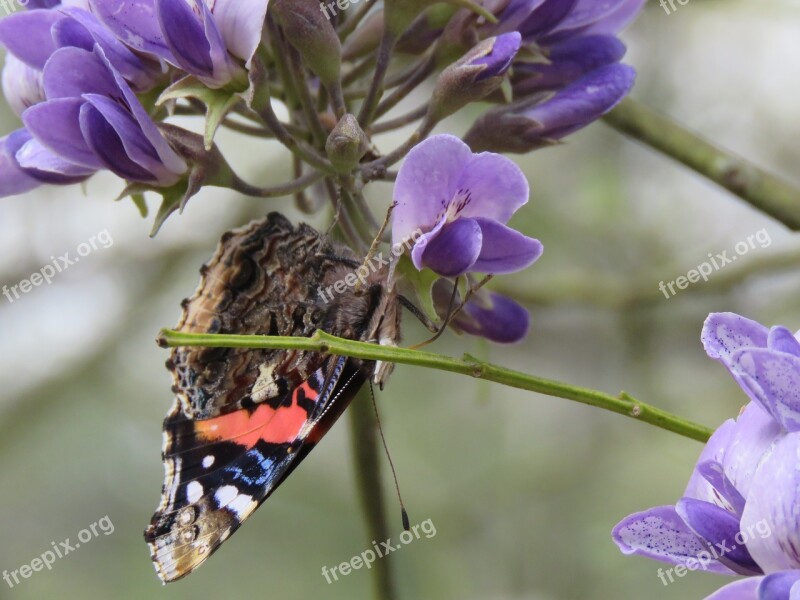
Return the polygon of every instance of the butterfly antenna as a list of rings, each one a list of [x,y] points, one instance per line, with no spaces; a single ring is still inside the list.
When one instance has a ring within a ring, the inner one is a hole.
[[[384,220],[372,242],[363,262],[363,267],[368,267],[374,257],[377,253],[384,234],[390,222],[392,213],[397,203],[393,202],[389,207],[385,216]],[[363,283],[360,279],[355,287],[356,291],[360,291],[361,287],[363,287]],[[391,280],[391,276],[387,279]]]
[[[410,531],[410,523],[408,515],[402,499],[396,472],[386,441],[383,431],[380,418],[377,407],[372,383],[370,380],[370,389],[373,407],[377,422],[378,428],[384,449],[391,469],[400,506],[401,510],[401,515],[403,527],[405,531]]]
[[[468,276],[467,280],[468,284],[468,289],[463,300],[456,307],[456,301],[458,290],[458,277],[456,279],[446,315],[441,325],[435,335],[423,342],[411,346],[410,349],[419,349],[432,343],[438,339],[444,332],[446,328],[457,314],[464,308],[473,295],[492,279],[493,275],[488,275],[474,286]]]
[[[411,346],[410,349],[419,349],[436,341],[444,332],[448,324],[462,306],[456,308],[456,302],[458,291],[458,277],[454,284],[446,315],[438,329],[432,337],[420,343]]]

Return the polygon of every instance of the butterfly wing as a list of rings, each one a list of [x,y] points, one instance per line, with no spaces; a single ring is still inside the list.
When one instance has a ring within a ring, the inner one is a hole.
[[[166,474],[161,502],[145,534],[158,575],[164,583],[181,578],[203,563],[280,484],[313,448],[341,414],[371,372],[363,363],[340,357],[327,357],[323,366],[301,385],[287,393],[280,402],[265,403],[204,420],[187,419],[177,399],[165,420],[163,456]]]

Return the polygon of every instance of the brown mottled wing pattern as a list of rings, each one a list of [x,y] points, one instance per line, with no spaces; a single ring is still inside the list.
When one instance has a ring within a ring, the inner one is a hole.
[[[334,255],[354,258],[348,248],[337,247],[310,227],[302,225],[296,228],[281,215],[272,212],[267,219],[225,234],[213,258],[201,270],[202,278],[196,294],[183,302],[184,314],[176,330],[197,333],[254,334],[289,336],[310,336],[325,320],[326,306],[317,301],[317,288],[331,273],[341,269],[343,265],[333,263],[330,257]],[[317,353],[296,351],[209,348],[176,348],[167,366],[173,373],[175,392],[187,417],[205,419],[283,396],[307,379],[322,363],[322,356]]]

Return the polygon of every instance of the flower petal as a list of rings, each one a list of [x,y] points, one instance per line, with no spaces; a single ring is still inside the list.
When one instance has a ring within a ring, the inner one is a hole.
[[[203,25],[196,14],[185,0],[155,0],[159,22],[166,42],[178,65],[193,74],[211,77],[214,73],[214,65],[211,58],[211,48]],[[177,23],[181,23],[181,27],[173,27]],[[201,1],[202,7],[206,5]]]
[[[469,200],[458,213],[459,217],[481,217],[505,224],[520,207],[527,203],[529,196],[529,185],[527,179],[517,164],[512,160],[502,155],[486,152],[470,157],[456,183],[456,189],[469,194]]]
[[[97,110],[115,131],[121,141],[128,158],[145,169],[160,181],[164,180],[168,184],[174,183],[178,178],[165,169],[152,145],[144,135],[137,123],[130,115],[130,113],[113,101],[106,97],[92,94],[88,94],[83,97]]]
[[[785,434],[779,423],[772,418],[757,402],[750,402],[737,418],[722,461],[723,468],[727,477],[746,499],[750,492],[753,478],[757,469],[766,453],[777,439]]]
[[[770,574],[763,578],[758,588],[758,596],[759,600],[791,600],[796,587],[800,579],[800,571],[794,570],[792,571],[784,571]]]
[[[584,31],[592,26],[598,25],[607,20],[611,20],[615,26],[621,28],[632,18],[631,11],[634,17],[644,4],[644,0],[579,0],[576,6],[565,19],[564,18],[550,37],[561,39],[568,35],[574,35],[580,31]],[[626,15],[627,19],[614,18],[619,14]],[[617,30],[607,26],[609,33],[616,33]]]
[[[2,84],[4,95],[10,107],[19,117],[27,108],[45,100],[45,93],[42,78],[42,72],[29,66],[18,59],[13,54],[7,53],[5,59],[5,63],[2,74]]]
[[[534,125],[523,135],[530,140],[541,139],[557,140],[587,125],[609,111],[627,95],[633,85],[636,75],[634,69],[624,64],[613,64],[599,68],[564,88],[548,100],[522,112]]]
[[[740,530],[739,517],[714,504],[689,498],[683,498],[677,503],[676,510],[686,524],[699,536],[708,543],[708,550],[715,553],[717,560],[737,573],[745,575],[762,574],[758,564],[753,559],[744,544],[738,542]]]
[[[511,299],[493,292],[488,292],[482,295],[480,291],[477,296],[470,299],[462,310],[454,319],[453,323],[459,329],[472,335],[480,336],[497,343],[515,343],[523,339],[528,333],[530,322],[530,315],[526,309]]]
[[[78,98],[85,93],[93,93],[111,96],[118,94],[118,88],[112,75],[109,70],[99,57],[93,52],[75,47],[66,47],[55,52],[45,66],[43,74],[44,88],[48,99],[69,98]]]
[[[15,155],[19,149],[26,141],[30,140],[30,135],[22,128],[0,139],[0,197],[4,197],[24,193],[39,186],[41,182],[32,177],[21,168],[16,159]]]
[[[422,265],[431,269],[436,273],[445,277],[457,277],[471,270],[480,253],[482,244],[481,226],[474,219],[459,219],[443,226],[439,234],[428,240],[422,252],[421,261]],[[420,245],[421,238],[414,247]]]
[[[515,72],[520,75],[513,83],[514,98],[520,98],[541,91],[557,90],[601,67],[619,62],[625,54],[626,46],[614,36],[596,35],[568,39],[550,48],[548,57],[550,63],[521,63],[515,66]]]
[[[82,135],[79,123],[80,108],[85,102],[80,98],[57,98],[34,106],[26,110],[23,114],[23,122],[34,137],[51,151],[69,161],[93,169],[98,169],[104,166],[87,144]]]
[[[791,433],[778,440],[770,453],[766,456],[755,474],[741,521],[741,531],[748,534],[747,547],[751,555],[766,573],[800,568],[800,529],[797,524],[797,509],[800,504],[800,433]]]
[[[717,496],[712,503],[737,515],[741,516],[745,503],[745,499],[725,473],[722,464],[716,461],[707,461],[697,465],[696,469],[699,474],[704,477],[717,493]]]
[[[16,155],[16,159],[21,167],[31,176],[44,183],[63,185],[69,185],[83,181],[96,171],[67,161],[53,153],[35,139],[31,139],[20,148]]]
[[[151,54],[166,60],[174,60],[161,30],[156,12],[155,0],[91,0],[91,9],[108,28],[124,43],[134,49]]]
[[[765,349],[743,349],[733,355],[731,369],[737,375],[744,390],[780,423],[788,431],[800,431],[800,357]]]
[[[694,566],[699,562],[703,570],[723,574],[732,574],[732,571],[717,561],[699,560],[697,556],[704,557],[708,554],[706,547],[689,528],[678,514],[674,506],[661,506],[628,516],[613,528],[612,535],[615,542],[624,554],[634,554],[672,564],[686,565],[690,560]]]
[[[575,8],[579,0],[546,0],[534,9],[520,25],[519,30],[522,35],[527,38],[535,38],[548,32],[560,24]]]
[[[503,274],[515,272],[528,267],[542,255],[543,247],[540,241],[526,236],[517,231],[495,221],[481,218],[474,219],[480,226],[483,240],[481,250],[477,260],[472,266],[470,270],[488,274]]]
[[[153,84],[152,66],[145,66],[141,59],[119,41],[117,37],[92,14],[85,10],[74,8],[66,8],[61,11],[70,17],[61,21],[55,28],[54,33],[56,39],[60,39],[60,45],[79,46],[86,50],[92,50],[95,42],[100,45],[111,63],[138,91],[145,91],[151,88]],[[66,42],[65,37],[70,35],[75,37],[68,45]],[[79,42],[83,39],[83,45]]]
[[[165,168],[173,174],[183,174],[187,169],[187,165],[179,155],[172,149],[163,136],[128,84],[116,70],[108,62],[101,48],[96,47],[96,52],[104,61],[111,72],[133,116],[142,132],[156,151]]]
[[[787,353],[800,358],[800,341],[793,335],[791,331],[784,327],[777,326],[770,329],[768,336],[767,347],[771,350]]]
[[[711,313],[705,320],[701,335],[701,339],[705,350],[710,358],[718,360],[724,363],[729,362],[732,354],[741,348],[752,347],[767,347],[768,329],[759,323],[734,313],[726,312],[724,313]]]
[[[750,577],[736,581],[725,586],[709,596],[704,600],[759,600],[758,591],[758,586],[764,577]]]
[[[119,135],[112,126],[95,107],[90,104],[84,104],[81,109],[80,116],[80,124],[85,138],[91,148],[106,167],[119,176],[128,180],[151,183],[157,183],[154,175],[130,159]]]
[[[481,81],[486,79],[504,74],[511,65],[513,60],[519,51],[521,44],[521,35],[517,32],[509,32],[496,37],[494,43],[490,52],[485,55],[470,62],[470,66],[486,65],[486,68],[476,77],[475,81]]]
[[[440,221],[438,217],[453,197],[465,167],[472,157],[471,149],[455,136],[443,134],[434,136],[420,143],[410,151],[398,174],[394,189],[394,200],[396,204],[392,217],[393,243],[401,243],[417,230],[430,231]]]
[[[269,0],[215,0],[212,11],[228,49],[232,54],[244,60],[248,65],[261,42],[262,31],[266,16]]]
[[[624,0],[615,10],[598,20],[588,27],[581,30],[581,35],[602,34],[617,34],[626,27],[634,20],[645,5],[645,0]]]
[[[52,36],[51,29],[56,22],[64,17],[57,11],[42,9],[15,13],[0,20],[0,43],[6,47],[8,51],[30,66],[41,70],[49,57],[57,48]]]
[[[707,462],[722,462],[726,450],[734,433],[736,424],[732,418],[722,424],[713,434],[703,449],[697,462],[698,466]],[[719,495],[708,481],[696,467],[691,476],[684,492],[683,496],[713,503],[719,499]]]

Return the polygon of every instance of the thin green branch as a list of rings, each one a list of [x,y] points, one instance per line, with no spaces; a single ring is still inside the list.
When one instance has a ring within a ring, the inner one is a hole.
[[[735,194],[759,210],[778,220],[794,231],[800,230],[800,188],[707,141],[701,137],[638,101],[628,98],[603,117],[607,124],[627,135],[671,157]]]
[[[478,360],[468,354],[459,359],[422,351],[380,345],[343,339],[318,331],[311,337],[284,337],[240,335],[198,334],[183,333],[170,330],[162,330],[158,340],[163,347],[186,346],[305,350],[353,357],[368,360],[378,360],[442,370],[502,384],[507,386],[570,400],[611,411],[705,443],[713,431],[636,399],[623,392],[618,396],[553,380],[542,378]]]

